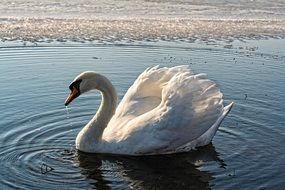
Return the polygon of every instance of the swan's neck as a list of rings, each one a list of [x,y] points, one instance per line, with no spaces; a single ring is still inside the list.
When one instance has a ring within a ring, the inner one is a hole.
[[[87,152],[91,151],[94,147],[94,144],[100,142],[104,129],[106,128],[110,120],[114,114],[116,109],[117,103],[117,95],[115,90],[113,86],[109,80],[105,77],[101,75],[100,75],[95,78],[97,85],[98,83],[97,88],[93,88],[96,89],[100,91],[102,96],[102,99],[101,104],[96,114],[82,130],[81,130],[76,139],[76,147],[80,150],[86,151]]]

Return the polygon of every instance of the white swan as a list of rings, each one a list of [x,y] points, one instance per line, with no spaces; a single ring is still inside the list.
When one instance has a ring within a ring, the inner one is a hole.
[[[120,104],[117,106],[117,97],[115,89],[109,80],[102,75],[90,71],[84,72],[77,76],[69,87],[71,91],[65,102],[66,107],[73,99],[86,92],[95,89],[101,91],[102,97],[102,102],[96,114],[84,128],[79,133],[76,139],[76,148],[84,152],[97,153],[105,153],[135,155],[163,154],[187,151],[196,147],[209,144],[216,132],[218,127],[233,105],[232,103],[225,107],[223,105],[222,93],[213,81],[206,79],[204,74],[193,75],[188,66],[178,66],[170,68],[160,68],[156,67],[145,70],[136,80],[126,93]]]

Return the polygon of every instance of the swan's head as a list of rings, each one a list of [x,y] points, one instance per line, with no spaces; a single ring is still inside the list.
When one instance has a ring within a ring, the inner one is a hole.
[[[100,76],[101,75],[91,71],[86,71],[77,76],[70,85],[69,88],[71,92],[65,101],[65,106],[69,105],[73,100],[82,94],[89,91],[93,89],[97,89],[98,87],[98,81],[101,81],[99,80]]]

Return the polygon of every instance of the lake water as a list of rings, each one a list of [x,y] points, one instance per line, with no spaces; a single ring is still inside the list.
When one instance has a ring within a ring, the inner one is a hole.
[[[268,41],[253,42],[254,47],[259,46],[260,50],[251,51],[244,48],[239,44],[231,49],[214,47],[203,48],[179,43],[159,43],[144,45],[66,45],[62,46],[20,47],[13,46],[1,48],[0,55],[1,72],[0,81],[1,96],[0,103],[1,107],[0,162],[1,189],[16,188],[30,189],[47,188],[53,189],[88,188],[123,188],[161,189],[170,188],[187,189],[191,187],[198,189],[245,189],[249,188],[258,189],[279,189],[285,183],[282,174],[285,170],[284,159],[284,103],[285,62],[284,49],[280,53],[279,48],[266,50]],[[81,97],[66,109],[63,104],[65,97],[69,93],[68,86],[71,80],[79,73],[86,70],[94,70],[107,76],[114,84],[121,98],[138,74],[147,67],[158,64],[165,66],[171,66],[181,64],[190,64],[195,73],[202,72],[208,73],[209,77],[217,82],[224,94],[226,102],[234,101],[235,105],[231,112],[222,124],[214,139],[212,144],[189,153],[165,156],[133,157],[83,154],[76,151],[74,145],[74,141],[77,134],[95,112],[100,102],[100,96],[96,93],[90,93],[85,96]],[[278,40],[271,40],[275,45]]]
[[[0,189],[283,189],[285,182],[283,174],[285,173],[285,133],[284,129],[285,119],[285,87],[285,1],[245,1],[241,0],[191,1],[182,0],[178,1],[143,0],[125,1],[104,0],[100,1],[82,0],[78,1],[26,0],[2,0],[0,4],[0,136]],[[170,155],[137,157],[82,153],[77,151],[74,144],[77,133],[94,115],[100,103],[100,94],[91,92],[74,101],[67,109],[64,105],[64,101],[69,92],[68,86],[75,76],[83,71],[90,70],[104,74],[113,82],[120,99],[139,74],[147,68],[158,64],[162,66],[189,65],[195,73],[207,73],[209,78],[215,81],[221,89],[226,103],[234,101],[235,105],[220,127],[211,144],[188,153]]]

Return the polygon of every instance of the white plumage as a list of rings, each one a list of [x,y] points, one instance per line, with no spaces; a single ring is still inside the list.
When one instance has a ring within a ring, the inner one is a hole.
[[[121,154],[136,155],[157,154],[176,153],[174,152],[188,151],[198,146],[202,146],[210,143],[224,117],[226,116],[233,104],[223,107],[223,96],[219,89],[213,81],[205,78],[205,74],[193,75],[188,66],[178,66],[170,68],[159,68],[157,66],[145,70],[136,80],[126,93],[126,94],[116,109],[116,94],[114,89],[109,80],[102,75],[92,72],[87,72],[83,73],[76,78],[73,83],[80,83],[78,91],[83,93],[92,89],[97,89],[102,91],[102,102],[98,112],[94,117],[83,129],[76,138],[76,145],[78,149],[87,152],[95,152]],[[71,102],[73,98],[66,103]]]

